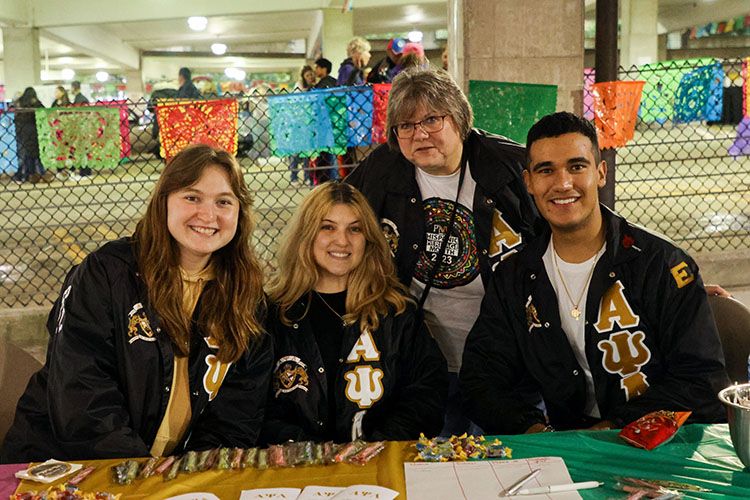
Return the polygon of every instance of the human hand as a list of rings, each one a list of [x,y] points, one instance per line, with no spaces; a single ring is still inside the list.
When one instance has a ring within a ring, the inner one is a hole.
[[[729,298],[733,298],[733,296],[719,285],[707,284],[705,287],[706,293],[709,295],[725,297]]]

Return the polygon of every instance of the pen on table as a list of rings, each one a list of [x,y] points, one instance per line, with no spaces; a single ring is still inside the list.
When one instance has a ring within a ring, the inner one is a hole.
[[[502,493],[498,496],[512,496],[516,494],[522,487],[524,485],[541,473],[541,469],[535,469],[512,485],[503,495]]]
[[[572,483],[566,484],[552,485],[540,487],[521,489],[516,495],[527,495],[544,494],[564,491],[568,491],[593,488],[601,486],[604,483],[596,481],[587,481],[589,482]]]

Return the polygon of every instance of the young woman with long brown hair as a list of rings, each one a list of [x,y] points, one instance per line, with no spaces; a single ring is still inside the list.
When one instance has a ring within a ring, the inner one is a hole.
[[[268,328],[273,338],[275,363],[262,438],[268,444],[289,440],[331,440],[342,442],[361,438],[371,440],[402,440],[419,438],[419,432],[435,435],[441,428],[448,382],[446,363],[405,289],[396,279],[387,243],[365,198],[353,186],[333,181],[317,187],[305,198],[287,228],[287,235],[278,254],[278,273],[272,280],[269,293],[273,305],[269,311]]]
[[[50,333],[47,361],[41,371],[34,375],[19,403],[13,425],[2,447],[2,462],[42,461],[52,456],[59,459],[89,459],[113,457],[158,456],[214,446],[252,446],[258,436],[271,366],[270,340],[260,324],[265,310],[261,271],[249,243],[254,227],[250,210],[252,201],[237,161],[229,153],[194,144],[177,154],[165,167],[145,212],[132,237],[111,242],[96,250],[70,272],[47,322]]]

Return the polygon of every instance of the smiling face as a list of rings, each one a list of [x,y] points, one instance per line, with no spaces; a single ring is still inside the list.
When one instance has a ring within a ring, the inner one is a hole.
[[[461,138],[451,117],[446,115],[442,130],[428,134],[421,126],[416,126],[413,137],[406,139],[397,138],[400,150],[405,157],[416,166],[429,174],[436,175],[449,175],[455,172],[459,166],[463,149],[463,144]],[[411,117],[402,121],[413,123],[419,122],[430,116],[440,116],[445,114],[425,107],[421,102]]]
[[[213,252],[227,245],[236,234],[239,212],[239,202],[232,190],[229,177],[224,169],[216,165],[212,165],[205,168],[200,178],[195,184],[171,193],[167,198],[167,223],[170,234],[178,242],[180,264],[188,273],[193,274],[204,268]]]
[[[592,142],[582,134],[576,132],[536,140],[531,145],[529,151],[529,168],[523,172],[529,194],[533,195],[537,206],[541,214],[549,223],[553,231],[572,233],[583,231],[599,231],[602,223],[598,200],[598,188],[603,187],[606,181],[606,162],[600,161],[597,165],[592,149]]]
[[[317,234],[313,242],[313,256],[317,267],[319,278],[313,288],[317,291],[327,293],[333,293],[345,290],[347,286],[349,274],[360,265],[364,254],[366,242],[358,215],[350,205],[340,203],[334,205],[320,223]]]
[[[305,72],[304,71],[303,78],[307,87],[312,87],[315,83],[315,75],[313,71],[311,70],[309,70]]]

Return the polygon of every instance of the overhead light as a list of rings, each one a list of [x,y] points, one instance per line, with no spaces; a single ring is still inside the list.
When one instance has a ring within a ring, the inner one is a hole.
[[[410,42],[418,43],[422,41],[423,37],[423,32],[418,30],[413,30],[415,31],[410,31],[407,36]]]
[[[206,29],[208,21],[206,17],[200,16],[192,16],[188,18],[187,22],[190,29],[196,31],[202,31]]]
[[[100,82],[105,82],[109,79],[109,75],[108,72],[104,71],[100,71],[96,73],[96,79]]]
[[[58,61],[60,65],[61,64],[70,64],[73,62],[73,58],[68,56],[62,56],[64,57],[60,57]]]
[[[41,70],[41,80],[50,80],[49,71],[47,70]]]
[[[224,72],[227,77],[236,80],[240,81],[244,80],[246,76],[246,72],[237,68],[232,67],[226,68]]]
[[[211,50],[213,54],[218,55],[222,55],[226,53],[227,48],[226,44],[220,43],[213,43],[211,46]]]
[[[61,70],[61,75],[64,80],[71,80],[73,79],[75,75],[75,71],[73,69],[69,68],[65,68]]]

